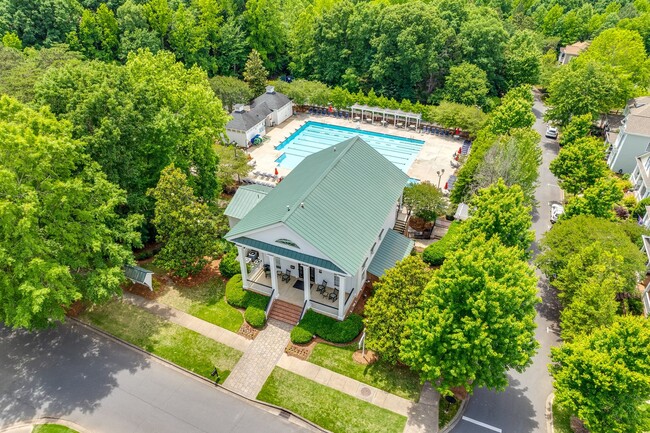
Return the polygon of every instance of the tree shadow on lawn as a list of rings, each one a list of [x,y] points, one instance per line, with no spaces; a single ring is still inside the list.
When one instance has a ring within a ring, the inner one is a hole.
[[[41,416],[65,417],[73,412],[92,413],[109,394],[118,386],[117,375],[125,371],[132,373],[149,366],[149,361],[136,353],[122,350],[115,350],[115,342],[102,338],[98,338],[77,325],[68,323],[53,329],[30,333],[23,330],[13,330],[0,325],[0,426],[7,425]]]

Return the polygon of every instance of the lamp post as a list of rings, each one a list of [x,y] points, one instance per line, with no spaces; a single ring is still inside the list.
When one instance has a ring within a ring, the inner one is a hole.
[[[436,172],[438,176],[438,189],[440,189],[441,178],[445,171],[444,167],[443,169],[439,170]]]

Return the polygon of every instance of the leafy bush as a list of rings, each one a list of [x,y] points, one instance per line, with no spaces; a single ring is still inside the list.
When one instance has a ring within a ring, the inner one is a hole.
[[[235,275],[240,273],[240,265],[237,259],[237,249],[234,248],[229,251],[223,256],[219,265],[219,270],[222,276],[226,278],[230,278]]]
[[[257,328],[261,328],[266,324],[266,319],[265,310],[252,305],[248,307],[247,306],[244,317],[246,321],[253,327]]]
[[[311,341],[314,336],[310,331],[300,326],[297,326],[292,329],[290,338],[293,343],[298,344],[305,344]]]
[[[245,320],[252,326],[256,328],[260,328],[264,326],[266,321],[265,311],[269,301],[269,297],[243,289],[242,274],[237,274],[230,279],[226,285],[226,301],[232,306],[246,309],[244,316]]]
[[[332,318],[317,313],[309,309],[300,322],[294,329],[291,334],[292,342],[299,344],[306,342],[307,334],[311,335],[308,340],[315,334],[327,341],[335,343],[347,343],[355,339],[363,328],[363,322],[360,315],[352,314],[343,321],[338,321]],[[295,330],[301,328],[300,332]]]
[[[423,260],[431,266],[440,266],[444,261],[451,248],[453,247],[460,233],[461,221],[456,221],[451,224],[447,233],[443,238],[433,243],[426,248],[423,253]]]

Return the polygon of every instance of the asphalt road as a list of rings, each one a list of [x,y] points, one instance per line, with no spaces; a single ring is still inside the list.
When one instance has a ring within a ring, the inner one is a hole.
[[[513,433],[546,433],[545,403],[552,390],[552,381],[547,368],[550,361],[550,347],[559,343],[559,338],[553,331],[556,327],[558,315],[556,299],[540,272],[536,272],[540,278],[538,288],[542,303],[538,305],[536,321],[537,325],[536,337],[541,346],[530,367],[522,374],[512,371],[509,375],[510,386],[504,391],[500,393],[484,389],[476,389],[468,404],[464,417],[452,431],[454,433],[488,433],[492,432]],[[549,170],[549,164],[557,154],[559,149],[556,141],[544,137],[547,125],[543,120],[544,106],[537,98],[533,110],[537,118],[534,128],[542,135],[541,145],[543,153],[543,160],[540,169],[539,184],[535,194],[537,205],[533,212],[533,228],[536,234],[536,241],[532,248],[537,252],[537,242],[550,227],[550,202],[559,202],[562,194],[555,178]]]
[[[51,330],[31,334],[23,331],[14,331],[0,326],[0,430],[15,423],[39,417],[56,417],[71,421],[95,433],[138,432],[174,433],[225,432],[304,432],[308,431],[277,415],[272,414],[211,385],[191,377],[121,344],[72,323]]]

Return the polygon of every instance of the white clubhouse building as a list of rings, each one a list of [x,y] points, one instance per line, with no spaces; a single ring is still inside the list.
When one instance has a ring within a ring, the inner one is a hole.
[[[303,315],[308,308],[342,321],[355,302],[368,278],[381,277],[386,269],[390,268],[409,254],[413,247],[413,242],[393,230],[402,193],[409,177],[359,137],[354,137],[307,157],[297,166],[274,188],[257,185],[240,187],[225,212],[231,227],[225,238],[234,243],[238,249],[244,288],[271,296],[268,312],[272,310],[274,300],[295,305]]]

